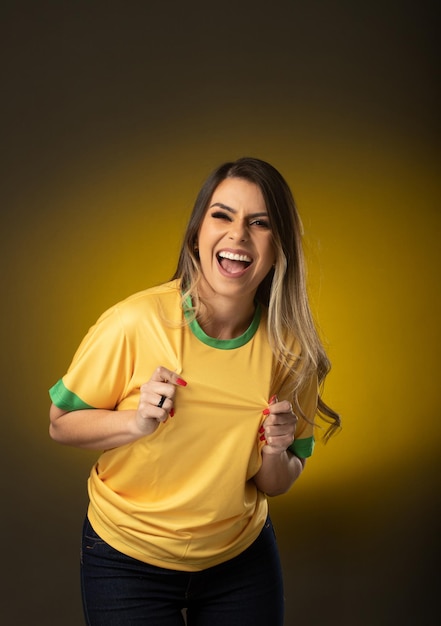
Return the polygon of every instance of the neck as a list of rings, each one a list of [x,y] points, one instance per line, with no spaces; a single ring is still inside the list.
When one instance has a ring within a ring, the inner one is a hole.
[[[205,333],[211,337],[221,339],[232,339],[240,336],[247,330],[251,323],[254,316],[255,310],[254,301],[244,302],[244,298],[236,300],[229,298],[224,298],[217,296],[210,298],[201,297],[201,312],[198,317],[198,321]]]

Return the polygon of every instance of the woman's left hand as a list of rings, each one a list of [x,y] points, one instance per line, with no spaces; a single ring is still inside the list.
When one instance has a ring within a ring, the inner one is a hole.
[[[292,444],[295,438],[296,425],[298,420],[297,416],[293,412],[291,403],[286,400],[280,401],[276,398],[274,402],[266,409],[262,413],[267,416],[259,432],[260,438],[265,444],[262,449],[262,454],[280,455]]]

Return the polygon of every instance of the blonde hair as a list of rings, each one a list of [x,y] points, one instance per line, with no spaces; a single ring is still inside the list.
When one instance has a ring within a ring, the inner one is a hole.
[[[198,195],[187,226],[176,271],[173,278],[181,280],[184,301],[191,293],[194,315],[198,315],[200,304],[197,286],[200,279],[200,267],[196,246],[199,229],[214,191],[225,178],[240,178],[256,184],[261,190],[268,212],[276,254],[276,264],[259,286],[255,299],[268,309],[268,335],[273,352],[281,366],[288,369],[291,376],[294,407],[301,412],[297,396],[315,373],[321,389],[331,366],[317,331],[310,308],[306,285],[306,274],[302,243],[303,229],[291,190],[282,175],[269,163],[256,158],[244,157],[234,162],[225,163],[219,167],[207,178]],[[326,442],[341,426],[341,417],[325,403],[319,393],[318,397],[317,414],[329,425],[323,437]],[[292,338],[296,339],[300,349],[294,352],[286,347],[292,345]]]

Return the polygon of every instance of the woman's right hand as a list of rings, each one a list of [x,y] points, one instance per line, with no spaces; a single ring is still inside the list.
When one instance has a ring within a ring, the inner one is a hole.
[[[137,410],[122,410],[100,409],[91,408],[69,411],[64,410],[52,404],[50,410],[50,435],[53,440],[65,445],[94,450],[106,450],[128,444],[146,435],[152,434],[158,427],[161,422],[165,422],[174,411],[174,400],[177,386],[186,386],[186,382],[175,373],[163,367],[158,367],[154,372],[150,380],[141,386],[141,395]],[[157,406],[164,395],[164,399],[161,407]]]
[[[149,381],[143,384],[140,389],[140,398],[135,418],[137,427],[143,435],[152,434],[158,427],[163,422],[174,415],[174,400],[177,386],[184,387],[188,384],[174,372],[160,365],[154,372]]]

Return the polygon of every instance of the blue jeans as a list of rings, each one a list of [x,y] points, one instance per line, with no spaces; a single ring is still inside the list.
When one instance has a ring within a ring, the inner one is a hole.
[[[196,572],[182,572],[149,565],[125,555],[112,548],[97,535],[86,518],[84,522],[81,565],[82,590],[85,619],[88,626],[185,626],[183,611],[185,607],[188,626],[282,626],[284,607],[282,573],[277,545],[272,524],[269,518],[259,536],[251,546],[238,556],[222,564]]]

